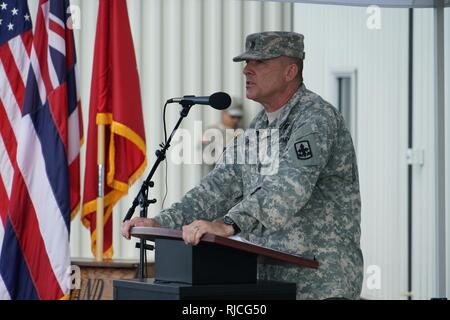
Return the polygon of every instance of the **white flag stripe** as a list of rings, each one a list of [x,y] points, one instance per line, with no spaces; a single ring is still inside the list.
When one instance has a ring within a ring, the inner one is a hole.
[[[65,48],[65,39],[63,38],[59,35],[51,30],[49,25],[51,20],[59,25],[63,28],[65,28],[64,23],[56,16],[52,14],[49,10],[49,2],[45,2],[41,7],[46,27],[48,39],[48,44],[60,52],[65,56],[66,53]]]
[[[48,40],[49,45],[58,51],[65,56],[66,55],[65,40],[60,35],[56,33],[49,29]]]
[[[54,195],[46,174],[45,163],[42,153],[41,145],[32,122],[30,116],[20,117],[19,108],[6,77],[5,71],[2,64],[0,64],[0,83],[3,83],[0,98],[5,107],[12,127],[18,142],[17,155],[18,167],[22,175],[29,193],[31,201],[35,209],[41,235],[53,270],[63,292],[68,293],[68,280],[67,268],[70,264],[69,245],[69,240],[68,231],[62,215]],[[67,244],[65,248],[62,244]]]
[[[74,65],[75,77],[76,89],[77,97],[77,101],[80,101],[81,97],[80,89],[79,78],[80,80],[78,66],[77,64]]]
[[[51,60],[50,50],[48,50],[47,53],[48,68],[49,72],[50,79],[52,83],[52,88],[55,89],[58,87],[59,87],[59,81],[52,59]]]
[[[64,22],[55,15],[53,13],[49,12],[49,16],[51,20],[52,20],[56,23],[62,28],[65,29],[65,27]]]
[[[54,89],[58,87],[59,83],[57,75],[53,64],[52,61],[50,53],[49,46],[46,47],[47,53],[47,63],[49,76],[52,83],[52,88]],[[51,47],[52,45],[50,44],[52,40],[50,34],[49,21],[49,17],[50,13],[49,10],[49,3],[47,0],[41,7],[41,8],[43,15],[45,24],[45,28],[47,32],[47,37],[48,43]],[[37,78],[39,83],[44,81],[40,81],[41,79],[42,78]],[[37,68],[36,67],[34,63],[33,65],[33,69]]]
[[[33,69],[36,80],[38,85],[39,95],[41,100],[41,104],[44,105],[46,101],[46,89],[43,81],[39,80],[42,79],[40,66],[39,63],[38,58],[34,47],[33,45],[31,52],[30,62]]]
[[[49,30],[49,14],[50,16],[49,7],[49,1],[47,1],[41,5],[41,8],[44,19],[45,25],[45,29],[48,30]]]
[[[0,134],[0,169],[1,167],[0,173],[0,177],[3,182],[5,188],[7,193],[8,198],[10,198],[11,194],[12,187],[14,174],[14,170],[4,143],[2,136]],[[0,245],[0,249],[1,251],[1,247]]]
[[[80,142],[79,119],[79,114],[77,109],[69,116],[68,123],[68,160],[69,166],[78,155],[80,151]]]
[[[0,300],[11,300],[8,292],[1,276],[0,274]]]
[[[26,84],[28,75],[29,68],[29,64],[28,55],[25,47],[21,37],[15,37],[8,42],[12,56],[14,57],[16,64],[21,76],[23,83]]]
[[[4,227],[3,222],[0,218],[0,256],[1,254],[3,243],[4,235],[5,233],[5,229],[4,231],[5,225]],[[1,176],[0,179],[0,184],[4,183],[3,182]],[[0,281],[1,279],[1,274],[0,276]],[[1,289],[0,287],[0,291],[1,293]]]
[[[12,105],[18,105],[15,101],[15,97],[13,93],[9,84],[9,80],[7,77],[3,64],[0,59],[0,83],[3,83],[0,87],[0,99],[2,100],[4,108],[5,108],[6,114],[15,134],[17,140],[17,133],[13,125],[14,124],[20,125],[19,124],[21,117],[21,113],[19,108],[11,108]]]
[[[8,291],[0,274],[0,300],[10,300],[10,296]],[[3,243],[4,235],[4,227],[2,222],[0,219],[0,255],[1,253]],[[2,183],[1,178],[0,176],[0,184]]]
[[[68,293],[67,268],[70,264],[70,258],[69,237],[67,228],[47,177],[44,159],[42,153],[41,144],[37,136],[32,122],[30,116],[25,116],[22,120],[18,139],[20,142],[18,146],[17,157],[18,165],[28,189],[30,197],[35,209],[41,235],[44,241],[48,256],[53,270],[63,292]]]

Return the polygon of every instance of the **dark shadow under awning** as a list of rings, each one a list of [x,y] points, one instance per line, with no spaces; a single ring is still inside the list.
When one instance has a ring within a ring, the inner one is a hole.
[[[342,5],[353,6],[362,6],[377,5],[382,7],[401,8],[433,8],[441,6],[448,7],[450,6],[450,0],[388,0],[375,0],[371,1],[361,0],[261,0],[264,1],[289,2],[320,4]]]

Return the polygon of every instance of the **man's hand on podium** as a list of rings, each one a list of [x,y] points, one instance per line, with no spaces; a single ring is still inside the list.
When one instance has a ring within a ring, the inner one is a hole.
[[[221,221],[215,221],[211,222],[202,220],[196,220],[188,225],[182,226],[183,235],[183,239],[186,244],[197,245],[204,234],[208,233],[220,236],[227,237],[234,235],[234,228],[230,225],[228,225]]]
[[[130,231],[132,227],[160,227],[160,226],[157,221],[151,218],[146,218],[136,217],[132,219],[125,221],[122,226],[121,231],[122,236],[126,238],[126,239],[130,239]]]

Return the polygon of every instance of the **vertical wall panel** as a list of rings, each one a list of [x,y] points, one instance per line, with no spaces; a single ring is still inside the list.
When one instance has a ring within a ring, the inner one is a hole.
[[[82,235],[82,228],[72,228],[70,235],[70,245],[72,256],[81,256],[81,248],[80,244]],[[81,44],[80,30],[74,29],[74,34],[75,44],[77,57],[78,73],[80,73],[81,60],[79,48],[80,48]],[[71,1],[71,5],[80,7],[80,14],[81,12],[81,0],[77,0],[75,1]],[[31,13],[32,18],[37,16],[33,13]],[[80,215],[79,215],[74,219],[80,219]],[[81,94],[81,90],[79,87],[78,89]],[[81,19],[80,15],[77,19]],[[86,128],[84,126],[84,131]],[[35,20],[32,21],[35,23]],[[82,107],[83,109],[83,104]],[[84,166],[83,167],[84,170]]]
[[[446,249],[446,296],[450,298],[450,148],[446,147],[446,156],[445,154],[446,162],[446,197],[446,219],[445,217],[446,225],[446,239],[445,243]],[[446,7],[445,12],[445,56],[445,81],[448,89],[450,82],[450,13],[450,9]],[[450,90],[446,90],[446,94],[445,98],[446,104],[446,112],[445,117],[446,125],[446,131],[445,135],[446,139],[446,146],[449,146],[450,138]]]
[[[264,22],[263,15],[263,9],[264,3],[257,1],[244,1],[244,12],[246,18],[244,19],[243,24],[244,34],[246,35],[257,32],[261,30],[265,31],[263,23]],[[262,109],[261,105],[253,101],[248,99],[243,99],[244,111],[244,117],[248,122]],[[241,94],[245,98],[245,86],[243,84]],[[242,72],[245,64],[244,62],[239,63],[241,72]],[[243,39],[242,43],[243,49],[245,48]]]
[[[83,110],[83,116],[85,144],[82,148],[80,153],[81,163],[81,172],[82,182],[84,179],[85,157],[86,149],[88,126],[87,128],[89,113],[90,88],[93,60],[94,47],[96,32],[96,23],[98,8],[98,1],[80,1],[81,17],[81,30],[75,30],[75,36],[79,36],[79,45],[77,48],[79,64],[78,67],[80,74],[80,78],[81,102]],[[80,245],[77,251],[77,255],[73,254],[71,256],[91,256],[91,242],[89,232],[81,224],[81,213],[73,220],[71,231],[78,227],[81,229],[79,243]]]
[[[292,31],[293,29],[294,20],[293,17],[293,10],[294,4],[292,3],[286,3],[288,4],[283,4],[283,9],[282,7],[283,12],[282,25],[282,30],[287,31]]]
[[[176,0],[165,0],[163,3],[163,26],[161,31],[163,36],[163,41],[161,44],[163,48],[162,64],[163,66],[163,98],[167,99],[171,97],[177,97],[183,95],[182,88],[182,67],[181,69],[182,49],[181,8],[180,1]],[[182,194],[182,182],[183,178],[181,174],[181,169],[179,165],[175,165],[171,160],[174,150],[173,148],[168,151],[167,156],[169,191],[167,195],[167,202],[170,203],[179,200]],[[170,105],[167,110],[167,134],[169,135],[171,130],[175,124],[179,117],[179,113],[178,106],[174,105]],[[177,140],[177,135],[174,138],[174,145]]]
[[[203,59],[202,40],[202,1],[194,0],[188,0],[182,2],[182,10],[184,14],[183,23],[183,49],[182,62],[183,78],[182,80],[183,94],[202,95],[206,95],[211,93],[204,93],[202,87],[203,83],[202,78],[203,67],[202,62]],[[186,131],[185,139],[188,141],[184,143],[188,150],[185,150],[184,159],[187,161],[182,165],[183,175],[183,191],[188,190],[198,184],[201,178],[201,165],[197,161],[201,161],[201,157],[196,158],[196,152],[201,150],[202,127],[198,127],[202,119],[202,110],[210,107],[206,106],[194,106],[191,110],[188,117],[184,121],[183,127]]]
[[[152,1],[143,1],[143,7],[142,14],[144,17],[142,27],[143,31],[142,46],[143,52],[141,80],[141,88],[143,103],[143,107],[145,122],[148,165],[145,174],[146,176],[156,159],[155,152],[163,140],[162,125],[162,115],[164,100],[168,98],[163,96],[162,87],[163,67],[161,63],[163,50],[161,45],[163,37],[161,30],[162,26],[162,0],[156,0]],[[163,182],[164,164],[161,164],[161,168],[154,174],[153,181],[158,182],[148,195],[152,198],[157,198],[158,202],[149,208],[149,216],[153,216],[161,209],[163,190]]]
[[[435,106],[434,49],[435,45],[433,33],[434,27],[434,18],[433,9],[426,9],[422,10],[415,10],[415,29],[414,48],[415,56],[414,71],[415,75],[414,92],[414,143],[416,147],[424,148],[425,156],[424,166],[414,168],[413,209],[413,285],[414,299],[427,299],[437,296],[438,283],[437,268],[438,257],[436,232],[437,228],[437,209],[435,201],[436,188],[435,181],[436,177],[444,173],[436,171],[436,155],[438,151],[435,144],[434,130],[436,125],[434,114]]]
[[[263,5],[263,17],[264,21],[265,29],[269,31],[276,30],[282,30],[283,28],[283,5],[282,3],[274,2],[265,2]]]
[[[210,94],[220,90],[223,84],[222,79],[223,70],[225,67],[223,64],[223,56],[224,46],[222,38],[223,33],[223,20],[225,19],[222,15],[222,4],[223,0],[203,0],[203,41],[203,68],[204,94]],[[213,124],[220,120],[220,115],[210,108],[204,108],[202,113],[205,127]]]
[[[146,132],[147,151],[148,165],[143,177],[137,181],[128,201],[121,201],[121,204],[124,209],[122,212],[122,220],[132,200],[137,193],[143,180],[148,173],[156,158],[154,153],[162,139],[161,123],[163,102],[162,89],[162,72],[163,68],[161,64],[162,48],[160,44],[162,37],[161,29],[162,25],[162,0],[156,0],[154,1],[142,1],[142,9],[141,13],[142,25],[142,46],[141,73],[140,73],[143,110]],[[155,183],[155,187],[149,190],[149,199],[155,198],[159,201],[149,207],[148,215],[152,216],[158,212],[162,204],[162,193],[163,188],[162,183]],[[135,240],[129,241],[124,241],[122,237],[118,242],[122,242],[122,246],[126,246],[123,250],[117,253],[116,257],[138,258],[138,251],[134,246]],[[162,164],[160,170],[155,173],[153,181],[158,182],[162,181],[164,164]],[[153,252],[148,252],[148,259],[153,260]],[[137,209],[135,216],[139,214]]]
[[[381,9],[382,24],[380,30],[369,30],[366,26],[367,13],[365,8],[308,5],[304,4],[296,4],[294,16],[294,31],[305,34],[305,47],[306,55],[304,77],[306,86],[336,105],[336,77],[334,72],[350,72],[357,71],[357,144],[362,203],[362,236],[361,240],[366,270],[370,266],[378,266],[381,273],[381,289],[369,289],[366,284],[367,273],[363,284],[363,296],[370,298],[391,298],[400,299],[406,290],[407,237],[406,184],[407,112],[407,10]]]
[[[224,28],[223,37],[223,76],[223,89],[231,95],[234,96],[238,96],[242,93],[243,81],[242,72],[240,64],[232,62],[232,58],[241,52],[243,47],[242,22],[243,2],[238,0],[228,0],[223,2],[223,16],[225,17],[223,23]]]

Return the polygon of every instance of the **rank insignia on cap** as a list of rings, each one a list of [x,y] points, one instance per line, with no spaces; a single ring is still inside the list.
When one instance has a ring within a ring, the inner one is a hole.
[[[306,141],[302,141],[295,143],[295,148],[298,160],[306,160],[312,158],[313,156],[309,142],[310,141],[304,140]]]

